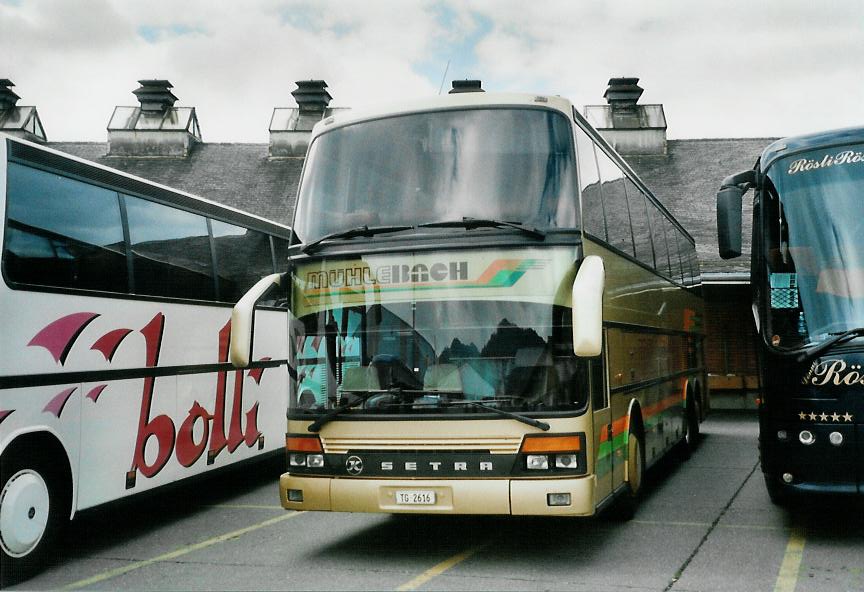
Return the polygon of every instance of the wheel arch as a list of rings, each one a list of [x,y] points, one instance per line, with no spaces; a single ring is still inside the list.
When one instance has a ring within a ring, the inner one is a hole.
[[[62,478],[70,508],[69,519],[74,518],[75,508],[75,498],[77,491],[77,486],[69,454],[58,435],[51,429],[40,427],[35,427],[28,430],[23,430],[10,434],[0,451],[0,458],[9,458],[19,455],[23,456],[36,454],[51,459],[60,459],[60,464],[55,467]]]
[[[644,442],[645,435],[644,426],[644,421],[642,415],[641,405],[638,400],[639,399],[633,398],[629,404],[627,414],[628,421],[627,419],[628,432],[632,432],[640,438]]]

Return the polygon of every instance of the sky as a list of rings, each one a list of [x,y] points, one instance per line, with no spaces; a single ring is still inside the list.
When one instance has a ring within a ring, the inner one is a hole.
[[[267,142],[272,108],[296,106],[291,94],[297,80],[324,79],[333,98],[332,107],[358,107],[446,93],[453,79],[480,79],[487,91],[509,91],[566,96],[578,106],[601,103],[610,77],[635,76],[644,90],[640,103],[664,105],[670,138],[775,137],[862,124],[864,97],[864,5],[861,0],[388,0],[0,0],[0,77],[12,80],[21,105],[36,105],[50,141],[106,141],[106,127],[115,105],[138,105],[132,92],[140,79],[169,79],[180,106],[195,107],[205,142]]]

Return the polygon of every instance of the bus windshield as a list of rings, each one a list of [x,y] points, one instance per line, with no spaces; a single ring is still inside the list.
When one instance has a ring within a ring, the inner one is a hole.
[[[304,244],[331,233],[364,226],[414,225],[432,222],[460,220],[464,217],[509,221],[545,228],[574,228],[577,222],[574,152],[569,121],[560,113],[544,109],[487,108],[428,112],[390,117],[334,129],[316,138],[310,148],[293,228]]]
[[[345,414],[477,414],[480,403],[513,412],[574,411],[587,405],[587,373],[584,361],[573,356],[569,309],[557,305],[500,301],[449,301],[435,300],[381,304],[334,306],[303,316],[293,329],[299,386],[295,402],[296,409],[313,414],[340,406],[350,406]]]
[[[864,219],[860,214],[864,200],[864,153],[861,145],[828,148],[791,155],[772,164],[768,174],[776,193],[769,193],[764,220],[766,257],[770,289],[769,326],[773,345],[783,348],[794,348],[822,341],[847,330],[864,326]]]

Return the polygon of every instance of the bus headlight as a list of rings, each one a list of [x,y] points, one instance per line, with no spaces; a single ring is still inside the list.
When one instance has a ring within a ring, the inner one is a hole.
[[[799,440],[802,444],[807,445],[812,445],[815,441],[815,437],[813,433],[808,430],[802,430],[799,435]]]
[[[777,439],[784,442],[788,440],[788,434],[786,430],[778,430],[777,433]]]
[[[538,471],[548,471],[553,474],[564,475],[570,475],[585,474],[587,467],[587,459],[584,433],[572,433],[570,434],[529,434],[524,437],[520,450],[520,454],[524,459],[522,467],[529,472]]]
[[[318,436],[311,436],[295,434],[286,434],[286,449],[289,467],[320,469],[325,467],[324,454],[323,447]]]
[[[844,439],[842,433],[834,431],[829,434],[829,440],[832,445],[837,446],[842,445]]]
[[[574,469],[578,467],[578,458],[576,454],[555,454],[555,467],[557,468]]]
[[[549,466],[548,455],[527,455],[526,460],[526,465],[527,469],[536,470],[548,470]]]

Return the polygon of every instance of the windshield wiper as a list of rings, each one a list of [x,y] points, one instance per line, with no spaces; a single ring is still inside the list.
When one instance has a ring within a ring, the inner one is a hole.
[[[837,345],[850,340],[855,337],[864,336],[864,327],[857,327],[835,335],[829,339],[801,353],[797,358],[797,362],[802,362],[815,357],[827,351]]]
[[[445,228],[460,227],[469,230],[477,228],[514,228],[536,239],[542,239],[546,236],[544,232],[533,227],[524,225],[518,222],[490,219],[464,217],[460,220],[444,221],[419,224],[418,227],[429,228]]]
[[[302,252],[307,253],[313,250],[326,241],[338,239],[349,239],[357,237],[371,237],[377,234],[402,231],[411,229],[414,227],[406,225],[375,226],[371,227],[365,225],[345,230],[328,234],[312,242],[305,245],[301,248]]]
[[[485,404],[479,401],[460,399],[462,400],[453,400],[445,402],[448,405],[462,405],[479,407],[483,409],[488,410],[505,417],[511,418],[544,431],[548,431],[551,427],[548,423],[531,418],[523,415],[510,412]]]
[[[318,432],[326,424],[345,411],[364,402],[373,396],[394,391],[375,391],[365,392],[361,394],[351,393],[355,398],[341,405],[334,408],[308,426],[307,430],[310,432]]]

